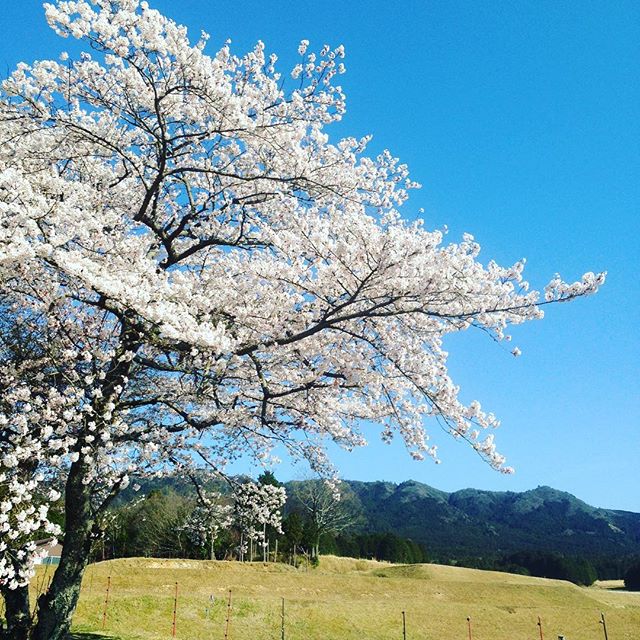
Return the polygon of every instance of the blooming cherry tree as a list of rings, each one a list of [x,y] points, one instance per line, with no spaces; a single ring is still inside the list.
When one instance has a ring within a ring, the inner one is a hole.
[[[241,535],[239,549],[240,560],[244,560],[247,549],[247,542],[259,541],[266,550],[267,541],[265,535],[267,524],[281,533],[282,509],[286,501],[286,487],[269,484],[258,484],[251,482],[245,482],[238,486],[234,495],[234,522],[239,529]]]
[[[496,469],[509,472],[490,432],[499,422],[476,402],[464,405],[447,370],[446,334],[476,327],[503,341],[508,326],[543,317],[541,305],[595,293],[605,276],[590,273],[571,285],[554,276],[542,298],[523,281],[524,261],[508,267],[478,261],[479,247],[469,234],[456,244],[444,244],[442,233],[402,219],[399,210],[413,184],[406,167],[387,151],[373,158],[365,154],[368,138],[331,141],[325,130],[345,112],[345,99],[336,78],[344,71],[342,47],[310,53],[306,40],[299,45],[301,60],[288,78],[282,77],[261,43],[241,58],[227,44],[212,56],[205,53],[206,35],[193,45],[184,29],[138,0],[77,0],[45,5],[47,21],[61,37],[81,40],[86,50],[79,56],[21,64],[3,84],[0,96],[0,296],[3,307],[0,419],[0,588],[7,602],[8,637],[59,640],[68,631],[97,522],[131,475],[188,471],[198,464],[221,476],[229,462],[247,454],[269,466],[279,446],[323,475],[333,473],[322,444],[330,439],[348,450],[366,443],[360,424],[377,424],[385,441],[399,435],[414,458],[438,457],[426,431],[430,419],[440,421],[453,436],[464,439]],[[52,477],[64,484],[64,551],[50,589],[38,599],[36,624],[30,614],[27,586],[34,558],[33,536],[38,532],[57,533],[46,517]]]
[[[187,534],[191,542],[197,546],[204,547],[208,544],[209,548],[209,559],[215,559],[214,550],[214,545],[220,531],[230,526],[233,521],[232,515],[233,509],[232,505],[225,503],[220,493],[201,490],[198,496],[198,502],[187,518],[182,528]]]

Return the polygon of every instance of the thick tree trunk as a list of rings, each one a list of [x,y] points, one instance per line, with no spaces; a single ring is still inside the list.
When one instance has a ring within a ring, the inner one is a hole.
[[[84,474],[83,465],[75,463],[71,468],[65,492],[65,532],[61,559],[48,591],[38,599],[38,619],[32,635],[32,640],[63,640],[69,631],[80,593],[82,579],[90,554],[93,519],[90,502],[90,490],[82,481]]]
[[[0,631],[0,638],[8,640],[28,640],[32,622],[29,603],[29,596],[28,587],[20,587],[14,590],[6,589],[1,590],[5,601],[5,615],[7,626],[6,631]]]

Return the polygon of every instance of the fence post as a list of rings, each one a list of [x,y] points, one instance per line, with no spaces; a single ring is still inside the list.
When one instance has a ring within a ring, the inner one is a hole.
[[[111,578],[112,577],[108,576],[106,592],[104,603],[103,613],[102,620],[102,629],[104,630],[106,626],[107,613],[107,609],[109,601],[110,588],[111,582]]]
[[[285,640],[285,600],[283,596],[282,598],[281,619],[281,640]]]
[[[406,617],[404,609],[402,612],[403,630],[403,640],[406,640]]]
[[[467,617],[468,629],[468,636],[469,640],[472,640],[472,632],[471,617],[469,616]]]
[[[172,637],[176,637],[176,621],[177,611],[178,589],[178,582],[176,582],[175,585],[174,606],[173,608],[172,631]]]
[[[601,617],[600,624],[604,625],[603,626],[603,629],[605,640],[608,640],[608,636],[606,624],[605,616],[603,612],[601,612]]]
[[[539,615],[537,625],[539,628],[539,630],[540,640],[544,640],[543,636],[543,632],[541,619]]]
[[[224,640],[228,640],[229,636],[230,621],[231,605],[232,607],[231,600],[232,593],[230,589],[229,592],[227,609],[226,624],[225,629]]]

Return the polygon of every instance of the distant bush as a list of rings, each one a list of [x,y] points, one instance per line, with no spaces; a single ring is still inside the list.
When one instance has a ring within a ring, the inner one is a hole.
[[[640,590],[640,562],[637,562],[628,569],[624,577],[625,587],[631,590]]]

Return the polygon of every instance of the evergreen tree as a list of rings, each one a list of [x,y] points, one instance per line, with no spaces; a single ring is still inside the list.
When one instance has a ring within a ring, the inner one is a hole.
[[[634,590],[635,591],[640,590],[640,560],[631,566],[627,571],[624,578],[625,587],[630,590]]]

